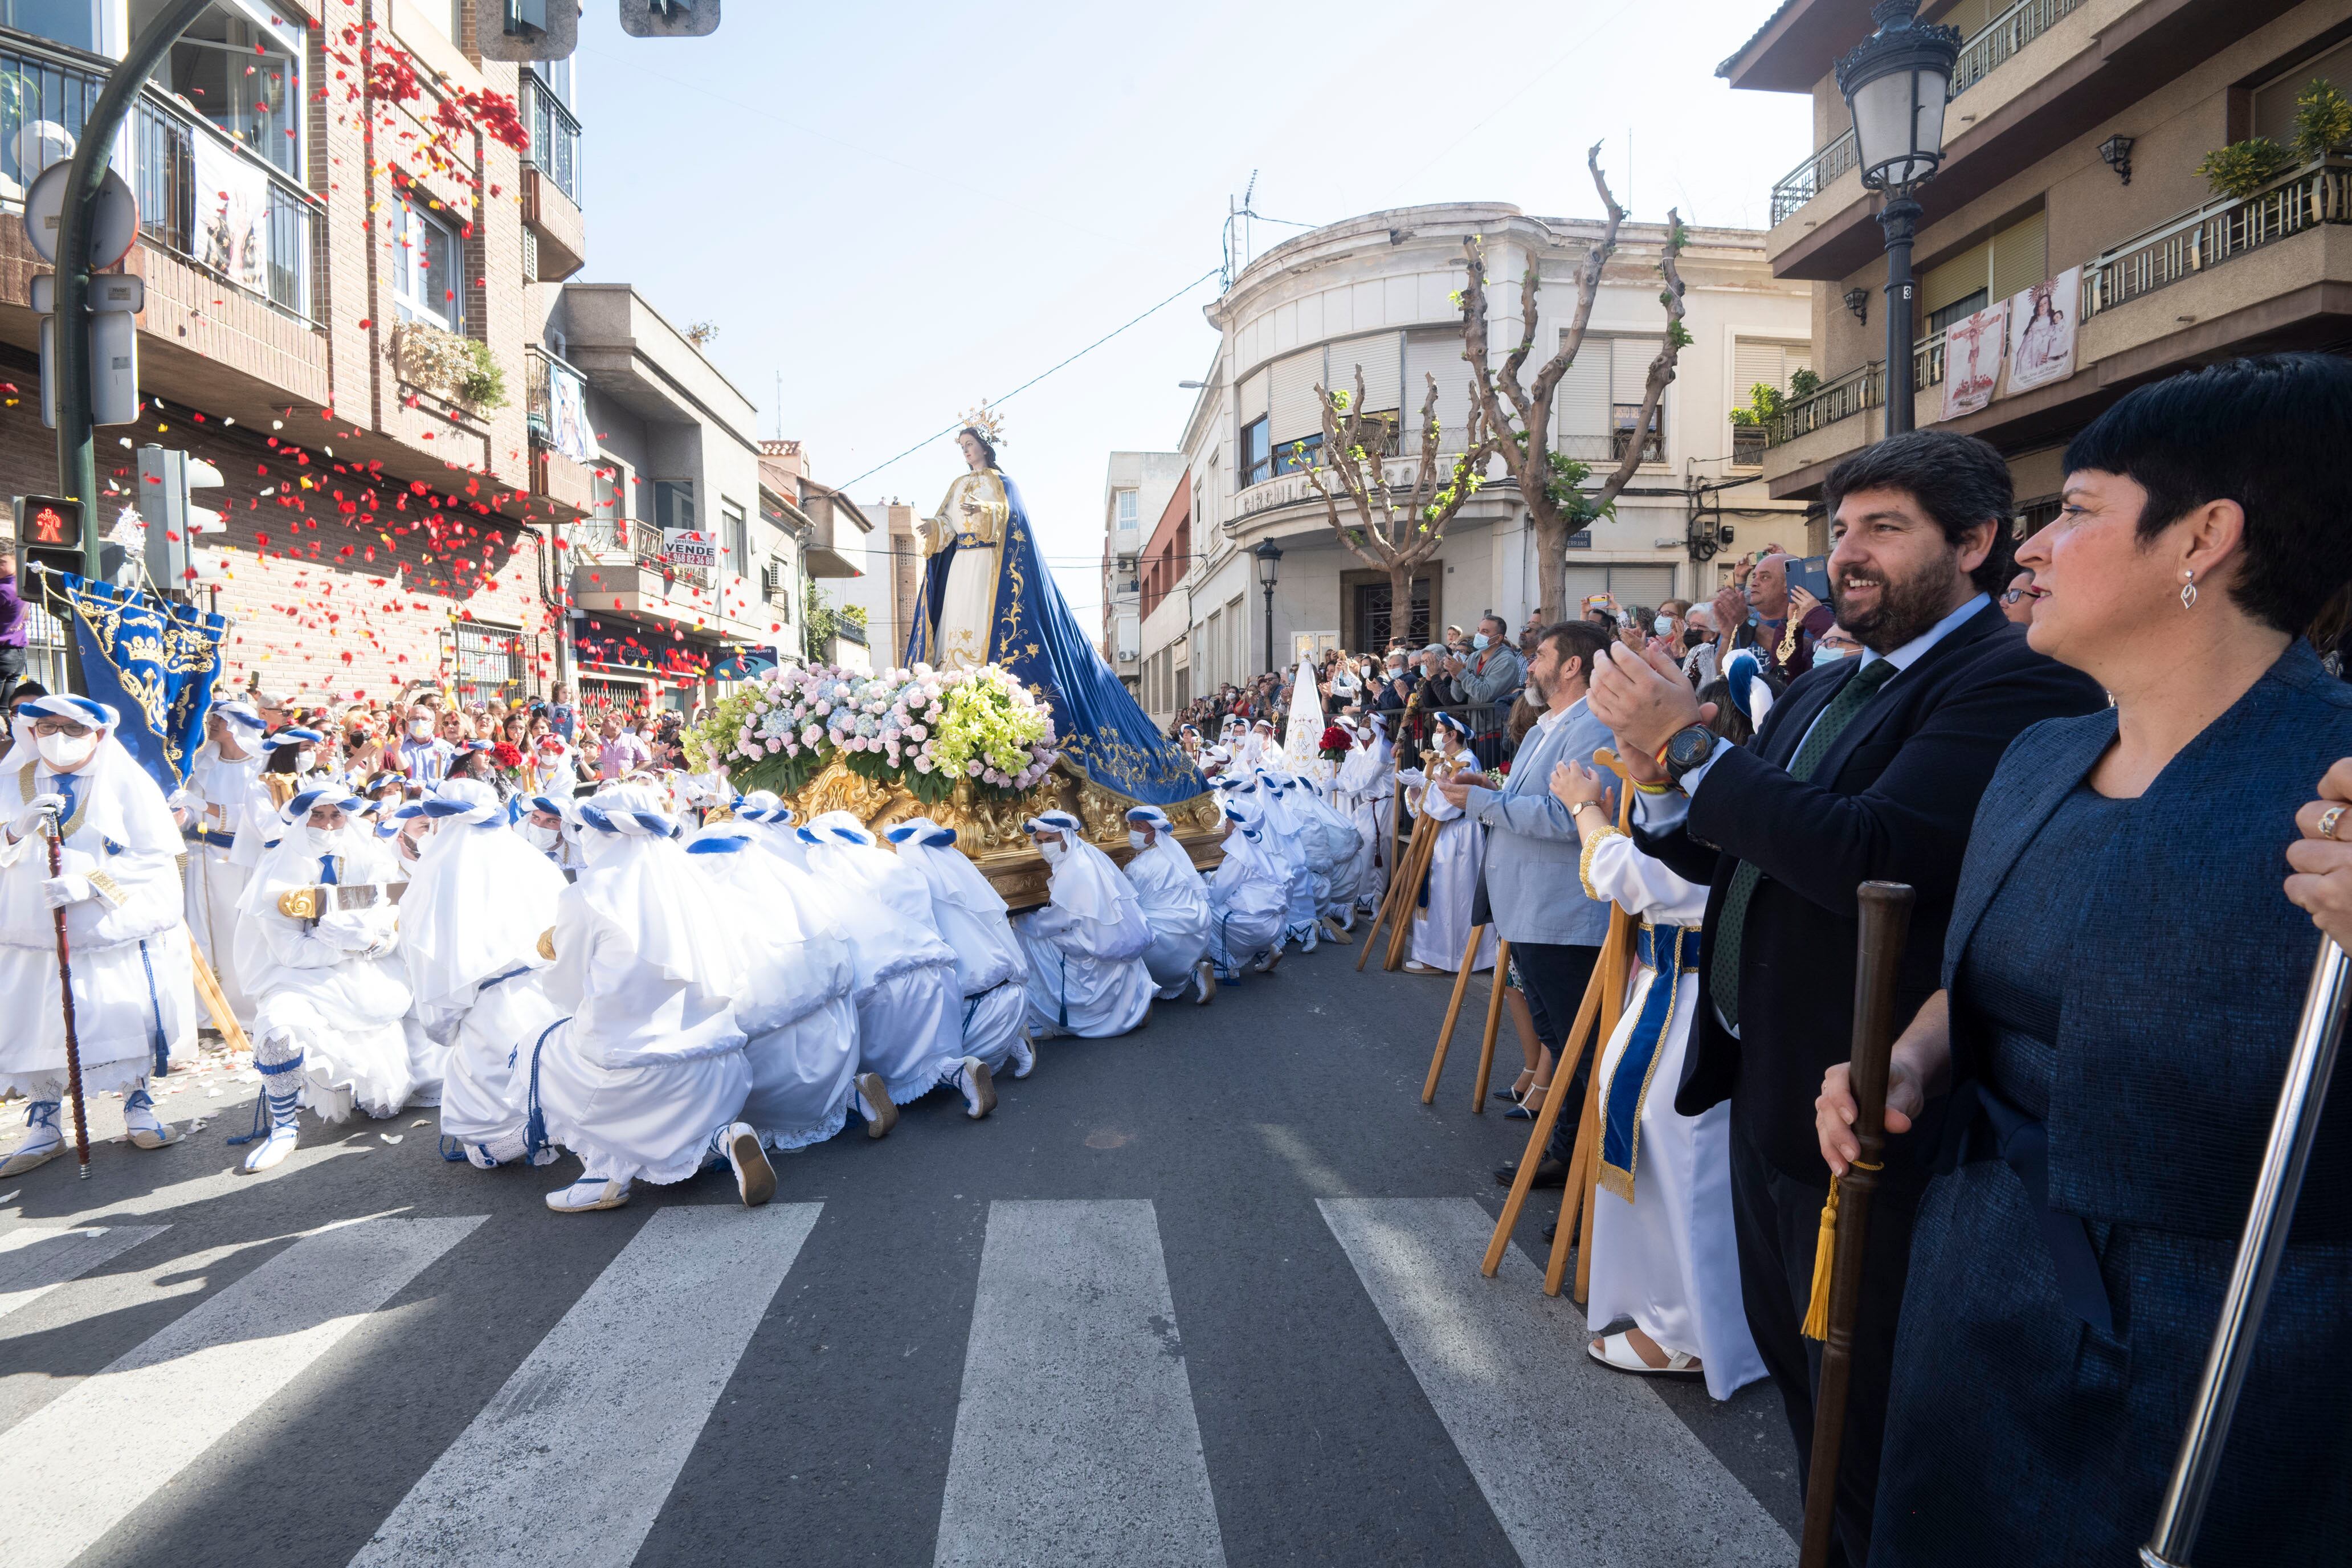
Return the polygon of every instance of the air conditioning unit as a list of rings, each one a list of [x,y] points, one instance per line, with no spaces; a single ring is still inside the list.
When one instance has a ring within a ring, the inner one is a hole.
[[[782,562],[771,561],[762,565],[761,572],[761,584],[762,595],[772,599],[788,592],[790,584],[789,569]]]

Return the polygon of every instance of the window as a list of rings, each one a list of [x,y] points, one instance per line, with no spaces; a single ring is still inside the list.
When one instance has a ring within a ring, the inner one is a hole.
[[[1277,474],[1296,471],[1313,466],[1318,462],[1324,437],[1318,433],[1286,443],[1276,448],[1273,456],[1273,471]]]
[[[525,668],[522,639],[516,630],[461,622],[453,626],[457,691],[461,701],[486,700],[520,693]]]
[[[216,127],[291,178],[301,177],[302,89],[297,33],[281,22],[276,28],[232,14],[226,7],[216,6],[201,16],[173,47],[159,74],[159,84],[183,99]]]
[[[1121,531],[1136,529],[1139,520],[1139,494],[1135,489],[1121,489],[1114,491],[1117,525]]]
[[[2015,295],[2047,278],[2045,213],[2038,210],[1928,270],[1919,279],[1918,294],[1928,335],[1939,332],[1954,321]]]
[[[0,0],[0,16],[8,26],[91,53],[100,52],[101,43],[99,0]]]
[[[748,521],[744,508],[722,498],[720,542],[726,553],[723,564],[728,571],[739,575],[752,574]]]
[[[696,506],[692,481],[656,480],[655,484],[655,522],[659,529],[690,531],[696,528]]]
[[[2315,79],[2326,79],[2341,89],[2352,89],[2352,43],[2347,43],[2290,69],[2254,92],[2252,134],[2269,137],[2283,146],[2292,146],[2294,134],[2295,99]]]
[[[1212,686],[1219,680],[1221,672],[1214,667],[1213,661],[1222,654],[1223,644],[1221,637],[1222,626],[1222,611],[1211,611],[1205,624],[1206,629],[1202,647],[1213,661],[1211,667],[1204,670],[1204,680]]]
[[[620,472],[616,467],[604,466],[594,469],[593,476],[592,533],[599,542],[609,541],[613,547],[625,549],[628,546],[625,494]]]
[[[551,90],[555,97],[567,107],[572,107],[573,79],[573,61],[567,58],[563,59],[529,62],[525,68]]]
[[[1240,471],[1244,485],[1255,484],[1272,476],[1269,448],[1269,421],[1262,416],[1243,426],[1240,438]]]
[[[395,305],[402,321],[423,322],[455,332],[463,332],[462,254],[457,231],[410,204],[403,206],[394,223],[393,263]],[[412,203],[424,199],[422,191],[412,187],[408,195]]]
[[[1605,462],[1617,460],[1633,437],[1646,387],[1650,367],[1660,349],[1660,339],[1628,335],[1615,338],[1588,337],[1559,384],[1556,400],[1558,449],[1566,457],[1587,462]],[[1663,460],[1660,424],[1666,405],[1663,396],[1644,438],[1644,461]]]

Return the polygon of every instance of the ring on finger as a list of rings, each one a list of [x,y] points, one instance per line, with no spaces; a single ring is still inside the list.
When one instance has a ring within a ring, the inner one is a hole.
[[[2333,841],[2337,839],[2336,830],[2338,823],[2349,807],[2344,804],[2336,804],[2329,806],[2323,811],[2316,823],[2316,837]]]

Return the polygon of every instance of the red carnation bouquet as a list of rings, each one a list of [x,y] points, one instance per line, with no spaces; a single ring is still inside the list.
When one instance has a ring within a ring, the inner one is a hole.
[[[521,752],[510,742],[502,740],[496,742],[492,748],[492,755],[494,765],[500,774],[511,782],[520,784],[522,781],[524,760]]]
[[[1351,739],[1347,730],[1337,724],[1329,724],[1323,731],[1318,742],[1319,755],[1325,760],[1338,760],[1343,758],[1351,748]]]

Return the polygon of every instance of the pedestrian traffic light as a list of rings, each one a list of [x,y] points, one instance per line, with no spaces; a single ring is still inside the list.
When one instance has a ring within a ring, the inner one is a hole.
[[[553,61],[570,58],[576,48],[579,11],[577,0],[475,0],[476,37],[484,58],[515,61]]]
[[[83,569],[83,511],[80,501],[63,498],[32,495],[14,498],[15,536],[20,555],[26,563],[36,563],[51,570],[79,574]]]
[[[220,512],[193,505],[193,490],[221,487],[226,480],[215,466],[181,451],[150,444],[138,449],[139,487],[134,506],[145,523],[145,556],[148,577],[157,588],[184,590],[204,574],[194,546],[201,536],[225,531],[226,525]]]

